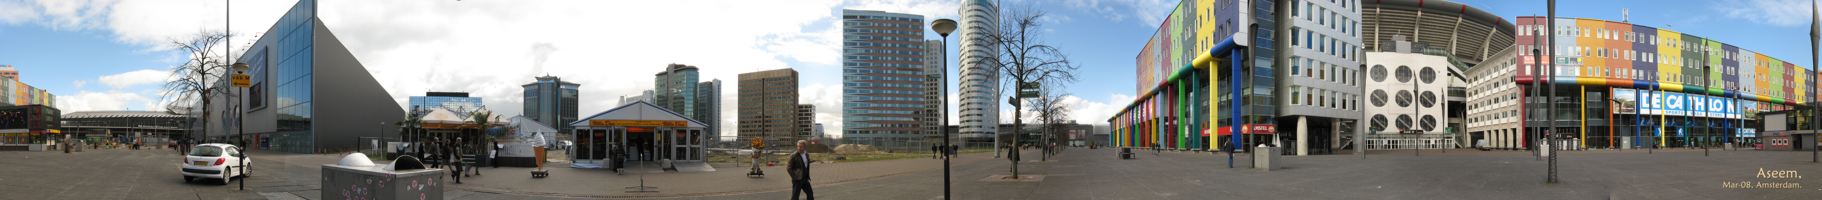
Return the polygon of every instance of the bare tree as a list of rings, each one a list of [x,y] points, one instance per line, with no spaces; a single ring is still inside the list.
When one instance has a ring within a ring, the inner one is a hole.
[[[985,65],[994,69],[992,73],[998,77],[996,96],[1004,96],[1008,90],[1017,91],[1021,83],[1035,83],[1053,86],[1075,82],[1077,78],[1075,71],[1080,67],[1068,61],[1067,54],[1057,47],[1043,44],[1043,21],[1046,13],[1030,3],[1006,8],[994,32],[981,37],[982,42],[998,51],[991,56],[976,58],[962,58],[961,62]],[[1020,103],[1016,97],[1007,102],[1015,106],[1012,148],[1017,149],[1022,129]],[[1012,159],[1011,177],[1018,178],[1018,154],[1015,150],[1009,153]]]
[[[200,120],[206,120],[211,115],[209,107],[211,99],[217,95],[232,95],[221,82],[227,79],[226,75],[233,73],[230,68],[232,61],[226,50],[227,34],[218,32],[200,32],[189,37],[173,39],[169,45],[175,50],[185,53],[188,60],[182,64],[170,67],[171,77],[162,87],[161,102],[170,102],[167,108],[184,107],[200,104],[203,115],[190,121],[191,127]]]
[[[1028,104],[1030,113],[1034,115],[1036,123],[1040,124],[1042,138],[1040,141],[1041,145],[1047,147],[1058,138],[1061,138],[1058,131],[1070,114],[1070,105],[1065,102],[1064,98],[1072,95],[1063,91],[1063,86],[1059,85],[1046,86],[1039,89],[1040,97],[1031,99]],[[1042,161],[1047,161],[1048,156],[1055,152],[1055,148],[1046,148],[1040,159]]]

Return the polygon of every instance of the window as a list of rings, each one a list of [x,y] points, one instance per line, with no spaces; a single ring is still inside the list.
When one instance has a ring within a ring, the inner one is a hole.
[[[1300,40],[1299,39],[1298,34],[1301,34],[1302,31],[1298,31],[1301,29],[1298,27],[1293,27],[1291,32],[1289,33],[1293,34],[1291,36],[1292,45],[1295,46],[1300,44]]]
[[[1294,105],[1299,103],[1300,95],[1299,95],[1301,86],[1292,85],[1294,86],[1291,86],[1291,101],[1290,103]]]
[[[1295,17],[1300,15],[1301,11],[1299,8],[1299,4],[1292,3],[1292,8],[1290,9],[1294,12],[1292,12],[1292,16]]]
[[[1294,56],[1291,60],[1292,67],[1290,72],[1294,75],[1296,75],[1300,74],[1301,62],[1302,58]]]

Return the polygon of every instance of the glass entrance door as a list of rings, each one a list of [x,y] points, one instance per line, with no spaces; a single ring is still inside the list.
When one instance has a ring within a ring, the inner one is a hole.
[[[673,129],[665,135],[670,138],[671,143],[669,143],[672,148],[672,159],[676,161],[684,161],[699,162],[703,160],[701,153],[702,147],[701,141],[703,138],[701,129]]]

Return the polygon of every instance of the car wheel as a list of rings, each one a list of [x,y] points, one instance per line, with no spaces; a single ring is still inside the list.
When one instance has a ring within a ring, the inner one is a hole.
[[[251,169],[250,168],[250,164],[246,165],[243,165],[242,168],[245,168],[244,171],[240,172],[243,174],[239,175],[244,178],[249,177],[253,174],[253,170]]]
[[[194,177],[186,176],[184,176],[183,179],[186,183],[191,182],[194,180]]]
[[[227,185],[230,181],[232,177],[233,176],[229,176],[232,169],[231,167],[226,167],[221,173],[221,181],[218,183],[222,185]]]

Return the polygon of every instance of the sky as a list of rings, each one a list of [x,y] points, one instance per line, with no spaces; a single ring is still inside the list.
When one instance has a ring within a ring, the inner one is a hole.
[[[403,0],[396,1],[321,0],[319,17],[399,104],[429,91],[464,92],[484,98],[486,108],[508,117],[522,113],[521,84],[533,82],[536,76],[553,75],[582,85],[580,112],[585,116],[612,108],[621,96],[630,96],[653,87],[652,76],[671,62],[701,67],[702,80],[721,79],[724,99],[735,97],[736,74],[780,68],[795,68],[802,78],[800,102],[817,105],[816,120],[832,134],[840,133],[840,10],[847,9],[873,10],[924,15],[926,20],[957,17],[958,0],[610,1]],[[66,112],[105,110],[162,110],[161,83],[169,79],[169,68],[188,58],[169,46],[173,39],[207,31],[222,31],[231,19],[236,47],[246,45],[274,23],[296,0],[237,1],[229,7],[221,1],[31,0],[0,0],[0,63],[17,67],[24,82],[56,94],[59,107]],[[1030,5],[1047,12],[1044,41],[1062,49],[1081,68],[1082,80],[1065,87],[1077,122],[1101,124],[1135,97],[1135,56],[1178,0],[1005,0],[1005,7]],[[1785,60],[1803,60],[1806,48],[1791,42],[1807,39],[1809,1],[1771,0],[1670,1],[1561,1],[1558,16],[1618,20],[1621,8],[1630,8],[1631,22],[1708,37]],[[1507,18],[1544,13],[1544,0],[1472,0],[1462,2]],[[723,101],[723,133],[733,133],[735,100]],[[926,32],[927,39],[941,39],[933,32]],[[951,56],[958,44],[950,42]]]

